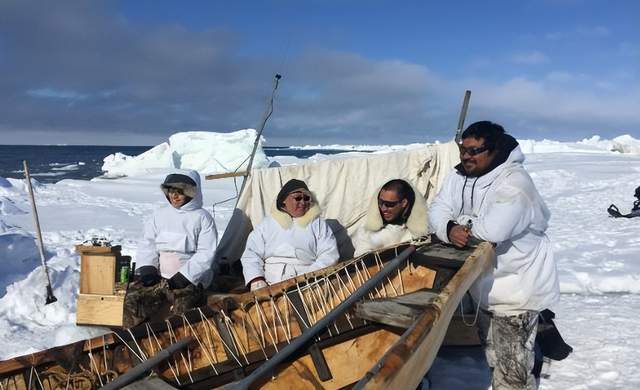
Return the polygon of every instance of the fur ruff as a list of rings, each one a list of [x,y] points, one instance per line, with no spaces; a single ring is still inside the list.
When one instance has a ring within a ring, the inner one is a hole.
[[[405,224],[414,239],[415,238],[426,236],[428,232],[427,211],[426,203],[420,193],[412,184],[412,189],[415,195],[415,201],[409,217]],[[380,231],[384,226],[384,222],[380,213],[378,205],[378,195],[381,188],[379,188],[371,200],[367,214],[364,229],[373,232]]]
[[[272,208],[271,213],[272,218],[284,229],[287,229],[291,227],[292,223],[304,228],[305,227],[321,214],[321,210],[318,204],[314,195],[312,193],[313,205],[302,217],[297,218],[293,218],[285,212],[278,209],[275,203]]]

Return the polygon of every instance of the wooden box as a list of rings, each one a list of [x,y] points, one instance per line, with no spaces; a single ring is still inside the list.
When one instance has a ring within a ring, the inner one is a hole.
[[[77,325],[97,325],[122,327],[123,323],[123,312],[127,286],[118,282],[121,267],[129,264],[130,258],[120,254],[121,246],[108,247],[76,245],[75,250],[81,254],[80,275],[80,289],[77,301],[76,321]]]
[[[81,258],[80,281],[80,294],[90,294],[113,295],[115,291],[116,256],[112,254],[82,254]]]
[[[81,294],[78,295],[76,318],[76,324],[81,325],[98,325],[122,327],[123,323],[123,314],[125,295],[124,293],[117,295]]]

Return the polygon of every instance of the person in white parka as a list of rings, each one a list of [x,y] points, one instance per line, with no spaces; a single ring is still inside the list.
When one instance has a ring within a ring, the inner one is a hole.
[[[278,195],[270,215],[264,218],[249,235],[241,260],[245,282],[252,291],[302,274],[324,268],[338,263],[339,255],[336,239],[327,223],[320,215],[321,211],[313,195],[302,180],[293,179],[284,184]]]
[[[492,370],[492,389],[534,389],[538,383],[532,372],[534,361],[534,343],[538,321],[538,313],[557,302],[559,298],[559,283],[551,244],[546,234],[550,213],[529,175],[523,167],[524,156],[516,140],[505,132],[501,126],[487,120],[470,125],[463,133],[460,148],[461,163],[446,178],[429,211],[429,224],[440,239],[459,247],[466,246],[471,236],[494,243],[496,256],[494,267],[477,281],[471,289],[472,297],[480,303],[479,325],[488,363]]]
[[[356,232],[353,239],[355,250],[354,256],[358,256],[369,251],[408,241],[427,235],[428,231],[427,223],[426,202],[408,182],[400,179],[394,179],[385,183],[372,199],[364,223]]]
[[[202,208],[203,201],[199,173],[192,170],[177,170],[167,176],[160,186],[169,204],[154,211],[151,217],[145,220],[143,238],[139,243],[135,257],[137,268],[138,280],[130,286],[125,303],[125,325],[129,327],[143,321],[157,312],[164,303],[169,301],[171,314],[179,314],[202,303],[204,289],[210,285],[213,274],[212,268],[217,240],[217,232],[214,221],[210,214]]]

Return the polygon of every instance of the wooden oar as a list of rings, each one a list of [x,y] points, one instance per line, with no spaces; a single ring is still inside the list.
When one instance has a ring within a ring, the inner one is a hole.
[[[461,135],[466,117],[469,103],[471,94],[471,90],[466,90],[460,114],[457,128],[455,137],[455,141],[458,145],[461,140]]]
[[[46,291],[46,305],[57,301],[57,298],[53,294],[52,288],[49,275],[45,257],[42,236],[39,221],[35,200],[32,187],[31,180],[28,168],[28,164],[26,160],[24,160],[23,163],[25,174],[31,202],[32,212],[34,219],[35,224],[39,250],[41,261],[46,278],[47,282]]]

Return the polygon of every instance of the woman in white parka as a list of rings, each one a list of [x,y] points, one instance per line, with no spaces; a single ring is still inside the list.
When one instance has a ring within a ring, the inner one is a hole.
[[[324,268],[337,263],[339,256],[336,239],[327,223],[320,215],[321,211],[311,192],[302,180],[292,179],[287,182],[280,191],[270,215],[264,218],[249,235],[241,261],[246,284],[253,290],[305,273]]]
[[[151,217],[145,220],[143,237],[138,246],[135,258],[137,266],[138,281],[131,285],[125,301],[125,326],[129,327],[145,320],[157,313],[166,301],[171,305],[170,310],[173,314],[179,314],[202,303],[204,289],[208,287],[212,280],[212,265],[217,244],[217,233],[214,221],[210,214],[202,208],[203,201],[198,172],[191,170],[176,170],[167,176],[160,187],[166,198],[168,204],[154,211]]]

